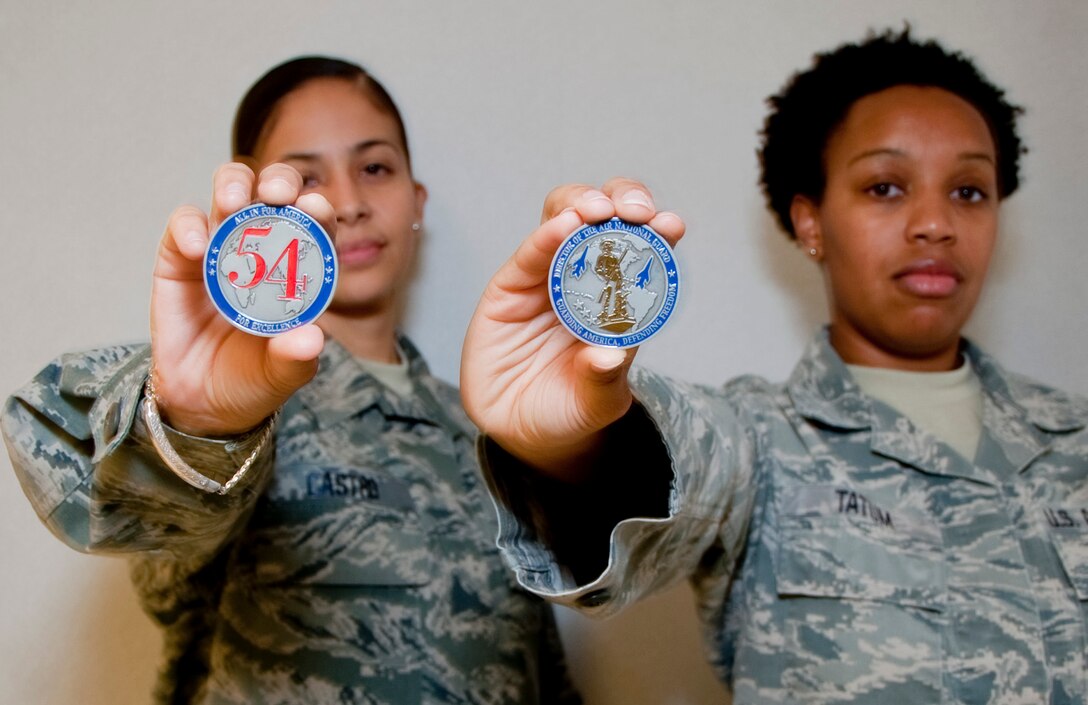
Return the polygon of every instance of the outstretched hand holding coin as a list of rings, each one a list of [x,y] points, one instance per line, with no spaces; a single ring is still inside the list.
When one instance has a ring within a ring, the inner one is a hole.
[[[215,174],[210,217],[194,206],[182,206],[172,214],[159,248],[154,273],[151,304],[151,333],[154,382],[163,419],[178,430],[200,436],[223,436],[243,432],[260,424],[294,392],[313,377],[324,341],[323,332],[311,323],[274,337],[257,336],[233,326],[216,310],[206,288],[204,278],[204,256],[211,233],[225,217],[257,200],[270,205],[294,205],[314,218],[331,233],[335,224],[334,211],[324,197],[317,194],[301,195],[302,177],[291,167],[277,163],[262,170],[259,177],[241,163],[224,164]]]
[[[616,216],[631,224],[647,224],[673,245],[683,236],[684,224],[676,214],[657,211],[648,190],[639,182],[615,178],[598,190],[581,184],[556,188],[546,199],[541,227],[528,237],[489,282],[468,329],[462,358],[461,385],[464,406],[476,424],[495,441],[525,462],[544,471],[564,476],[577,466],[576,460],[595,449],[602,430],[625,414],[633,400],[625,377],[636,349],[587,345],[563,328],[552,306],[548,283],[554,255],[566,237],[586,223],[600,223]]]

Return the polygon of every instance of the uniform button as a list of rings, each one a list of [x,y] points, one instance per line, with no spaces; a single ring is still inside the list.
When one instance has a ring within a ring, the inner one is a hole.
[[[580,606],[587,607],[596,607],[604,604],[611,599],[611,594],[609,590],[605,589],[600,589],[587,593],[576,600]]]

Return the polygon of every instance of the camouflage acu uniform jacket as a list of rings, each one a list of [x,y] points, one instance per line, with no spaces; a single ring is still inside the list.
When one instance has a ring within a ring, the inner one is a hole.
[[[180,482],[157,458],[137,408],[148,366],[147,348],[114,348],[64,356],[8,400],[3,419],[4,434],[19,480],[39,515],[57,536],[80,551],[130,553],[134,584],[148,613],[164,628],[165,663],[155,695],[161,703],[397,703],[574,703],[549,606],[517,586],[499,559],[491,504],[478,476],[473,447],[475,432],[461,410],[455,390],[430,376],[417,351],[404,339],[416,397],[401,399],[368,375],[342,347],[330,340],[321,358],[319,375],[287,402],[275,437],[275,458],[267,452],[227,497],[208,494]],[[223,482],[256,445],[252,436],[217,442],[172,433],[172,442],[191,464]]]
[[[970,344],[964,349],[983,384],[983,438],[972,463],[886,405],[863,396],[823,334],[817,338],[784,386],[748,376],[716,390],[675,383],[641,370],[631,374],[636,396],[657,427],[672,462],[667,518],[622,520],[613,529],[606,572],[588,584],[576,585],[558,565],[551,546],[540,539],[559,516],[542,521],[532,498],[520,496],[519,482],[497,471],[489,475],[500,504],[500,544],[524,585],[557,601],[600,615],[611,614],[634,599],[679,578],[689,578],[696,589],[707,652],[720,677],[733,688],[736,705],[775,703],[1088,704],[1088,403],[1008,373]]]

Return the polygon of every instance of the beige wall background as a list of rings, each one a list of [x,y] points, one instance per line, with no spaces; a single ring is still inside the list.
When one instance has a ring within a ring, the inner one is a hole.
[[[815,52],[860,36],[870,27],[910,25],[969,53],[1024,107],[1025,185],[1005,206],[1001,243],[985,299],[969,332],[1010,367],[1084,394],[1088,389],[1085,371],[1088,240],[1085,236],[1088,88],[1088,5],[1078,0],[923,0],[762,1],[447,2],[346,0],[235,2],[9,2],[0,7],[0,228],[2,280],[0,392],[8,394],[61,351],[146,339],[147,300],[154,249],[169,212],[181,202],[207,203],[212,170],[227,156],[229,120],[239,95],[266,67],[298,53],[325,52],[357,59],[385,81],[406,115],[419,178],[430,187],[425,250],[407,326],[440,376],[455,382],[462,333],[485,280],[536,222],[543,196],[554,184],[626,174],[649,182],[662,205],[686,216],[690,233],[681,250],[687,289],[675,322],[639,354],[642,363],[697,382],[716,382],[745,371],[783,379],[824,314],[819,276],[775,229],[757,194],[754,148],[766,97]],[[0,466],[0,703],[123,705],[147,702],[160,640],[133,600],[123,560],[77,555],[48,535],[24,500],[5,455]],[[722,702],[722,694],[701,658],[689,591],[683,585],[606,623],[561,613],[564,636],[589,705],[698,704]]]

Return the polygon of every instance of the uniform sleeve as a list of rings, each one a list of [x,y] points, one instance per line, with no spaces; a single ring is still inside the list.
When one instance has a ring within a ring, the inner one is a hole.
[[[644,415],[650,423],[631,425],[629,432],[611,434],[594,474],[607,479],[607,488],[586,490],[592,498],[567,496],[558,501],[527,468],[517,465],[493,443],[481,442],[481,462],[499,515],[499,546],[522,586],[546,598],[594,616],[609,616],[639,598],[697,574],[705,560],[713,558],[717,567],[734,564],[743,547],[754,500],[754,431],[738,412],[737,402],[718,392],[671,381],[644,370],[632,370],[631,383],[637,402],[632,413]],[[571,535],[571,527],[591,526],[585,533],[586,551],[600,553],[602,569],[588,574],[571,565],[556,537]],[[604,534],[593,531],[590,515],[612,517]],[[616,507],[662,507],[661,512],[616,512]],[[647,498],[642,493],[648,487],[654,496]]]
[[[138,409],[150,358],[148,346],[116,347],[63,356],[46,367],[28,384],[7,400],[0,423],[11,460],[22,487],[41,520],[64,542],[80,551],[110,553],[165,552],[183,559],[191,567],[210,559],[252,508],[269,474],[273,453],[267,448],[228,496],[210,494],[186,484],[163,465],[149,439]],[[169,440],[188,463],[221,483],[228,479],[259,443],[259,431],[228,440],[199,439],[167,429]]]

